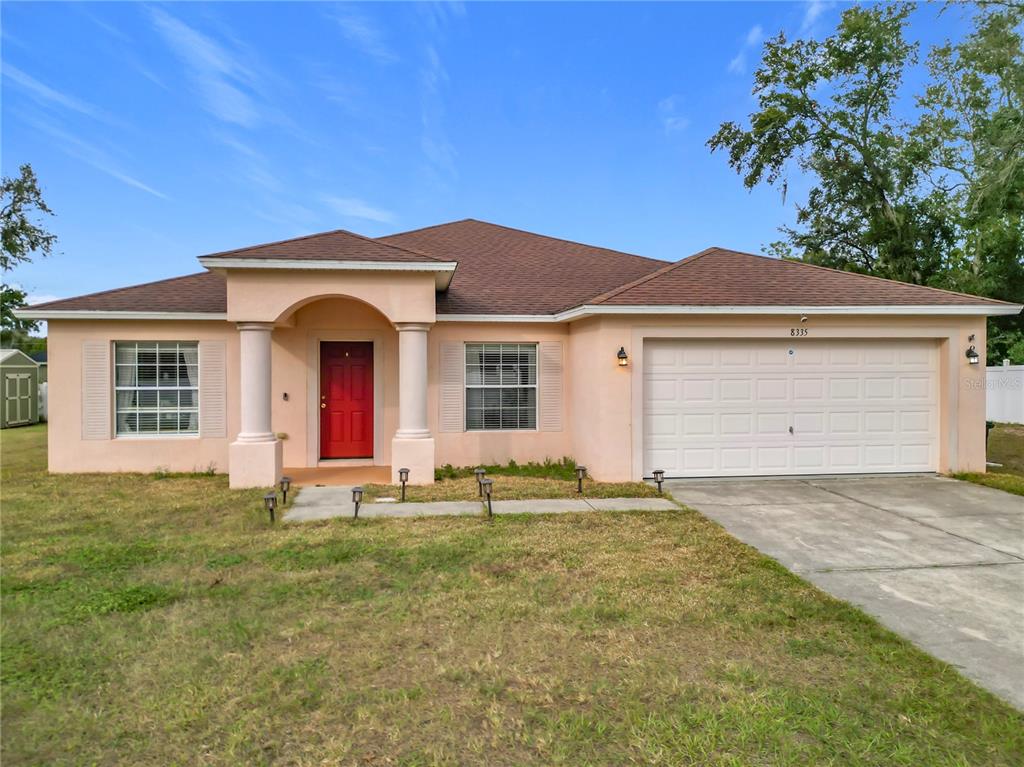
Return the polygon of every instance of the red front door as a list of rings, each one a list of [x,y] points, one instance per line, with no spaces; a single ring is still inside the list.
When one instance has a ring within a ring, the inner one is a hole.
[[[373,346],[371,342],[321,342],[320,359],[320,458],[373,458]]]

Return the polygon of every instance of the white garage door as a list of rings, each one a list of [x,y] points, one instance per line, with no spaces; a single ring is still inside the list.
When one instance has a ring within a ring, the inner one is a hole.
[[[938,347],[931,341],[800,341],[718,341],[648,340],[644,350],[644,474],[663,468],[667,476],[684,477],[935,471],[938,463]]]

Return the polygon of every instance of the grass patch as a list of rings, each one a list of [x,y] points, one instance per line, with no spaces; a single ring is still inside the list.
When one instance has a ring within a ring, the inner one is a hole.
[[[474,477],[475,468],[484,468],[489,475],[499,475],[509,477],[528,477],[554,479],[569,481],[575,481],[576,461],[569,457],[564,457],[556,462],[549,458],[542,462],[529,462],[522,464],[512,460],[505,464],[495,464],[467,467],[454,467],[449,463],[435,470],[435,481]]]
[[[989,434],[988,445],[988,460],[1003,465],[998,469],[999,473],[1011,474],[1024,476],[1024,426],[1012,424],[996,424]]]
[[[985,473],[958,473],[950,475],[956,479],[995,488],[1007,492],[1024,496],[1024,426],[1012,424],[996,424],[989,434],[987,456],[989,461],[1002,465],[993,471]]]
[[[1016,474],[998,473],[991,472],[986,474],[972,473],[957,473],[950,475],[956,479],[995,488],[1007,492],[1024,496],[1024,476]]]
[[[3,512],[0,754],[4,764],[237,764],[908,765],[1015,765],[1024,762],[1024,716],[846,604],[830,598],[691,511],[533,516],[336,521],[304,526],[269,525],[260,492],[229,491],[224,476],[46,475],[44,426],[0,434]],[[564,478],[516,476],[496,482],[537,481],[567,483]]]

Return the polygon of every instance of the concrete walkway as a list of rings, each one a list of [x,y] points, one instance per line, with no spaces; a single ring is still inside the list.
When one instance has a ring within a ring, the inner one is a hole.
[[[968,677],[1024,710],[1024,498],[989,488],[933,476],[793,480],[669,481],[665,485],[677,500],[716,521],[733,534],[836,597],[852,602],[925,650],[959,668]]]
[[[599,511],[678,510],[678,506],[665,498],[623,498],[601,499],[574,498],[570,499],[549,499],[496,501],[492,503],[494,514],[514,514],[527,513],[538,514]],[[301,522],[353,516],[350,486],[302,487],[282,519],[287,522]],[[479,516],[486,512],[486,506],[479,501],[449,501],[445,502],[414,503],[408,502],[362,503],[358,514],[362,518],[438,516]]]

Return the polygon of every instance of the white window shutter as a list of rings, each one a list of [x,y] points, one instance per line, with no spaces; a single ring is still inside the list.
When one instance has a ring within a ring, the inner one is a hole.
[[[199,407],[200,437],[209,438],[222,438],[227,436],[226,413],[226,344],[222,341],[200,341],[199,346]]]
[[[440,346],[440,372],[439,403],[440,407],[439,428],[441,432],[465,432],[464,392],[465,360],[464,344],[460,342],[442,342]]]
[[[538,423],[540,431],[563,431],[563,344],[559,342],[547,342],[539,344],[538,402]]]
[[[112,393],[110,343],[106,341],[84,341],[82,347],[82,440],[111,440],[111,401]]]

